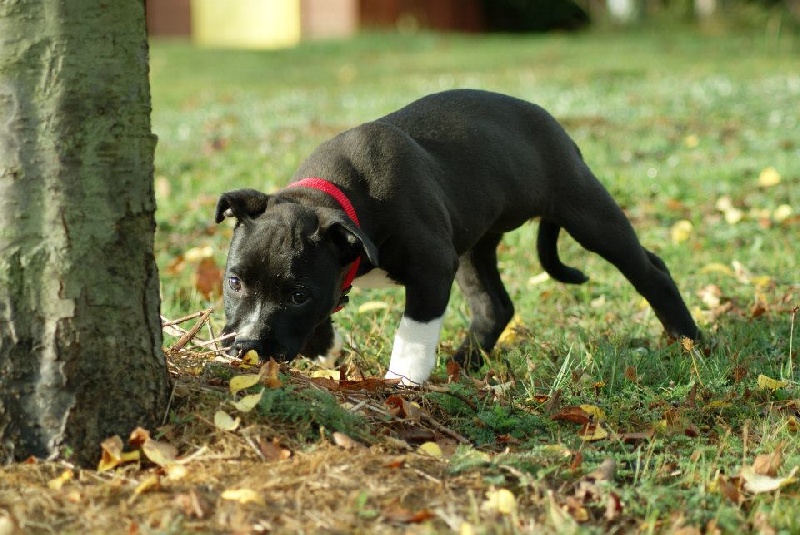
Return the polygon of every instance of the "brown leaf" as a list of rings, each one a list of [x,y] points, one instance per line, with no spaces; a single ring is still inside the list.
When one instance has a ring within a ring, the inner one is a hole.
[[[195,270],[194,277],[194,285],[196,290],[203,295],[205,299],[209,300],[213,297],[219,297],[222,293],[222,271],[215,261],[212,257],[205,257],[200,260]]]
[[[782,452],[785,446],[785,442],[782,441],[778,444],[773,452],[769,454],[764,454],[756,456],[753,466],[756,474],[775,477],[782,463]]]
[[[260,368],[259,374],[262,384],[271,389],[277,389],[282,387],[283,383],[279,377],[280,364],[272,358]]]
[[[638,383],[639,380],[636,368],[632,366],[628,366],[625,370],[624,375],[625,379],[633,383]]]
[[[175,462],[177,454],[177,450],[173,445],[163,442],[155,441],[157,440],[147,439],[142,446],[142,451],[150,461],[162,467],[166,466]]]
[[[453,359],[449,359],[446,364],[446,368],[447,376],[450,381],[457,381],[461,374],[461,368],[460,364]]]
[[[622,505],[620,497],[614,492],[609,492],[607,496],[605,516],[605,520],[612,521],[618,518],[622,511]]]
[[[266,441],[260,437],[258,442],[259,450],[267,461],[279,461],[288,459],[291,455],[291,451],[282,447],[278,438],[273,438],[272,441]]]
[[[733,482],[721,474],[719,474],[717,480],[720,492],[723,496],[735,504],[740,505],[744,500],[744,498],[739,490],[738,486]]]
[[[591,416],[589,413],[579,406],[569,406],[562,409],[551,417],[552,420],[559,421],[565,421],[577,424],[584,425],[588,424],[591,420]]]
[[[151,439],[150,432],[147,430],[140,427],[136,427],[131,433],[129,437],[129,443],[132,447],[137,448],[141,447],[146,441]]]

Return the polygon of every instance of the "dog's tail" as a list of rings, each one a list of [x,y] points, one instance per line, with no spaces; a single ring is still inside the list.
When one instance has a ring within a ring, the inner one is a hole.
[[[557,245],[557,240],[561,227],[552,221],[542,218],[540,220],[537,241],[537,250],[540,260],[541,265],[548,274],[556,280],[565,283],[578,284],[586,282],[588,279],[580,270],[564,265],[558,256]]]

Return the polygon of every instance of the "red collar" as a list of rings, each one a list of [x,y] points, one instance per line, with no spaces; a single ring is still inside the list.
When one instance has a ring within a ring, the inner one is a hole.
[[[334,184],[322,178],[305,178],[290,184],[286,187],[305,187],[319,190],[324,192],[335,199],[349,218],[360,228],[360,224],[356,212],[352,204],[343,192]],[[361,259],[358,257],[351,265],[346,275],[342,285],[342,304],[357,274]],[[342,309],[344,305],[340,304],[334,311],[335,312]]]

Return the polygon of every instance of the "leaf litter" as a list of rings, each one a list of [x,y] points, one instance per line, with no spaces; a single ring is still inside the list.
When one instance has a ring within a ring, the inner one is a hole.
[[[598,404],[561,405],[559,390],[547,395],[532,393],[524,402],[514,401],[515,377],[489,372],[483,380],[465,377],[459,368],[448,366],[449,384],[462,380],[492,404],[519,404],[517,410],[539,412],[568,431],[573,423],[577,442],[548,444],[526,453],[519,438],[497,432],[495,442],[480,448],[428,399],[433,393],[450,398],[475,417],[481,399],[467,397],[440,381],[422,389],[404,389],[395,382],[363,375],[359,370],[342,367],[335,373],[295,370],[271,360],[257,369],[258,357],[249,355],[244,360],[224,358],[207,323],[211,312],[206,309],[183,320],[194,324],[179,332],[177,344],[167,350],[169,368],[175,382],[175,417],[157,430],[136,429],[125,444],[120,437],[111,437],[99,446],[103,457],[96,471],[79,469],[67,463],[32,462],[7,472],[0,487],[0,504],[6,504],[9,491],[22,489],[26,499],[1,509],[14,530],[45,524],[56,530],[90,532],[154,530],[181,524],[182,529],[250,533],[279,530],[347,532],[375,530],[404,532],[413,524],[468,533],[480,524],[505,526],[510,533],[543,522],[559,530],[574,531],[584,524],[632,525],[618,461],[613,458],[586,460],[581,443],[618,441],[635,448],[646,447],[666,432],[695,437],[700,433],[690,416],[697,408],[699,392],[696,382],[681,406],[665,408],[662,417],[635,431],[622,431]],[[299,432],[295,422],[272,418],[262,410],[269,393],[322,392],[348,414],[358,415],[361,423],[347,432],[315,426],[316,439]],[[718,475],[709,487],[741,508],[749,497],[795,488],[797,467],[783,468],[783,442],[773,452],[758,455],[735,476]],[[774,394],[791,385],[762,375],[754,387]],[[523,465],[531,454],[545,473],[560,473],[559,478],[537,476]],[[514,341],[526,330],[518,319],[506,338]],[[641,380],[633,367],[624,374],[633,384]],[[793,419],[791,402],[775,405]],[[165,328],[178,328],[180,322],[165,321]],[[686,530],[683,518],[672,524]],[[685,344],[685,351],[697,352],[692,344]],[[593,390],[605,388],[605,384],[594,382]],[[573,373],[575,381],[589,380]]]

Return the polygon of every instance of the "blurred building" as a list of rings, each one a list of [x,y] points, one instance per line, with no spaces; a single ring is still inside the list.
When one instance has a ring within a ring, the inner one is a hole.
[[[484,29],[484,19],[480,0],[215,0],[146,0],[146,13],[148,33],[155,36],[191,36],[197,43],[209,45],[267,47],[291,46],[300,40],[342,38],[353,35],[361,28],[426,28],[440,30],[476,32]]]

